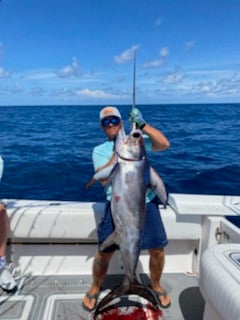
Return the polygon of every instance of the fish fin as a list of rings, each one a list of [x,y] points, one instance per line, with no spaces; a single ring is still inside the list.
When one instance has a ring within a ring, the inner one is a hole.
[[[115,163],[117,164],[113,165],[110,173],[108,177],[108,179],[104,189],[105,190],[105,194],[107,189],[110,185],[111,185],[114,178],[118,171],[119,167],[119,163]]]
[[[111,234],[110,234],[106,240],[102,243],[100,247],[100,251],[104,251],[107,248],[114,244],[120,245],[119,244],[119,236],[117,231],[116,230]]]
[[[109,307],[109,303],[115,299],[118,298],[130,295],[137,295],[142,297],[148,301],[157,309],[159,309],[159,303],[154,293],[147,287],[138,282],[135,278],[133,282],[128,281],[128,285],[127,286],[125,280],[120,286],[116,287],[112,290],[98,303],[94,313],[94,317],[106,311],[116,307],[116,304],[112,304]]]
[[[100,170],[96,172],[86,185],[85,188],[88,189],[97,181],[104,179],[108,179],[115,166],[116,165],[109,165]]]
[[[96,180],[93,178],[92,177],[86,185],[85,188],[88,189],[94,184]]]
[[[98,180],[105,179],[109,177],[114,167],[114,165],[110,165],[106,167],[101,170],[97,171],[94,175],[93,178],[94,180]]]
[[[150,168],[150,187],[155,194],[159,197],[165,208],[167,204],[167,194],[165,186],[163,181],[159,175],[157,173],[151,166]]]

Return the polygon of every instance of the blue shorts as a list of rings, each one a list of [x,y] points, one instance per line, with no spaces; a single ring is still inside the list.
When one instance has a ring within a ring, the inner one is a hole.
[[[168,242],[164,226],[161,217],[158,207],[158,199],[154,198],[151,202],[147,203],[146,214],[146,218],[143,236],[141,249],[143,250],[145,249],[162,248],[166,246]],[[98,227],[98,233],[99,247],[115,229],[114,224],[111,213],[111,204],[108,200],[105,205],[105,213],[101,222]],[[117,245],[112,245],[104,250],[104,252],[111,252],[119,248]]]

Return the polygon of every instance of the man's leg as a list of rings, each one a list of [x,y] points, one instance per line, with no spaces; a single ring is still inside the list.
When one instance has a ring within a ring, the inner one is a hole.
[[[8,292],[12,292],[16,291],[17,287],[16,283],[6,265],[6,256],[5,258],[6,247],[9,229],[9,222],[5,206],[2,204],[0,204],[0,287],[4,290]]]
[[[108,268],[109,263],[113,255],[114,251],[109,253],[98,252],[95,257],[94,259],[93,266],[93,273],[92,278],[93,276],[93,282],[88,292],[85,296],[83,300],[83,305],[89,309],[91,310],[95,308],[96,304],[97,297],[101,289],[102,284],[105,278]]]
[[[0,257],[4,257],[5,255],[6,246],[8,234],[9,227],[8,218],[6,211],[6,209],[3,204],[0,204]]]
[[[160,286],[160,281],[164,266],[165,258],[165,254],[164,249],[160,248],[158,249],[150,249],[149,252],[150,256],[149,267],[150,271],[151,287],[154,291],[165,294],[161,295],[158,294],[160,302],[163,307],[165,307],[169,305],[171,301],[169,295],[165,293],[165,292],[164,288]]]

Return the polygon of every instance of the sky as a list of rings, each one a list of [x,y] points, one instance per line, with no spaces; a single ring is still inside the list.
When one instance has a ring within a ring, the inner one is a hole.
[[[240,0],[234,0],[64,0],[0,0],[0,106],[25,105],[113,105],[133,104],[133,58],[136,53],[136,104],[236,103],[240,102]]]

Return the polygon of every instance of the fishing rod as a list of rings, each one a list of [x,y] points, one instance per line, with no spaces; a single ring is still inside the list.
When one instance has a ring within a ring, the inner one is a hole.
[[[133,100],[132,109],[135,108],[135,90],[136,74],[136,51],[134,51],[133,64]]]
[[[135,89],[136,83],[136,50],[134,51],[133,62],[133,95],[132,110],[135,108],[136,104],[135,96],[136,94],[136,87]],[[133,125],[133,129],[136,130],[137,126],[137,125],[134,121]]]

